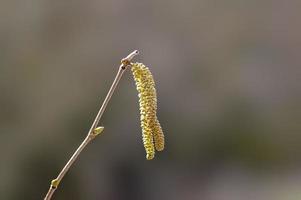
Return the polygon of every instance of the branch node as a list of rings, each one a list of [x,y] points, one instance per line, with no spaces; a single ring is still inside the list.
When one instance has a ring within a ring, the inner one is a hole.
[[[60,182],[58,179],[53,179],[51,182],[51,187],[54,189],[56,189],[58,186]]]
[[[122,68],[123,69],[124,69],[128,66],[131,65],[131,61],[135,56],[139,54],[139,51],[137,50],[135,50],[126,57],[121,60]]]
[[[104,127],[98,127],[94,129],[92,133],[93,136],[95,137],[99,135],[101,132],[102,134],[102,132],[104,129]]]

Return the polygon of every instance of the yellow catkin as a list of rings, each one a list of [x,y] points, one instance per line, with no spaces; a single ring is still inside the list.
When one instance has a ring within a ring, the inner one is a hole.
[[[154,131],[153,135],[155,143],[155,147],[157,151],[162,151],[164,148],[164,136],[161,125],[160,124],[157,118],[154,125]]]
[[[138,92],[140,109],[142,134],[143,142],[146,152],[146,158],[149,160],[154,158],[155,153],[155,149],[158,151],[162,151],[164,148],[164,137],[162,129],[156,115],[157,105],[157,98],[154,80],[152,75],[149,69],[141,63],[133,63],[132,67],[132,71]]]

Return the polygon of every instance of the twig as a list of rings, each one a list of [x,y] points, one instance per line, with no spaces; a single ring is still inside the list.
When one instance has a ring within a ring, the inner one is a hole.
[[[122,76],[127,67],[127,66],[131,65],[131,61],[134,57],[140,53],[136,50],[135,50],[126,57],[121,60],[121,64],[114,80],[101,107],[98,112],[94,121],[86,137],[71,157],[59,174],[55,180],[54,178],[51,182],[50,187],[44,199],[45,200],[50,200],[56,189],[66,173],[85,147],[98,135],[103,131],[103,127],[97,127],[98,124],[112,95]]]

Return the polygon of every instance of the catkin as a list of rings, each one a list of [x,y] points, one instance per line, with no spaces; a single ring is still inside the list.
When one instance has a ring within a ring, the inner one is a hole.
[[[138,93],[141,119],[142,136],[144,147],[146,151],[146,158],[149,160],[154,158],[155,153],[155,149],[158,151],[162,151],[164,148],[164,137],[162,129],[156,115],[157,105],[157,97],[154,80],[149,68],[145,66],[141,63],[132,63],[132,71],[136,85]]]
[[[155,145],[155,149],[158,151],[162,151],[164,148],[164,135],[160,124],[157,118],[153,127],[154,127],[153,131],[154,130],[153,134]]]

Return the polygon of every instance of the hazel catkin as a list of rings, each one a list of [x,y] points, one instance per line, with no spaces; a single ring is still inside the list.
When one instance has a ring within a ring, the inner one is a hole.
[[[153,159],[155,154],[155,149],[158,151],[162,151],[164,148],[164,137],[162,129],[156,115],[157,107],[157,96],[155,87],[155,83],[152,75],[148,67],[147,67],[141,63],[133,63],[131,68],[136,85],[137,90],[139,99],[140,113],[141,117],[140,117],[142,132],[142,136],[144,147],[146,152],[146,156],[147,160]]]

